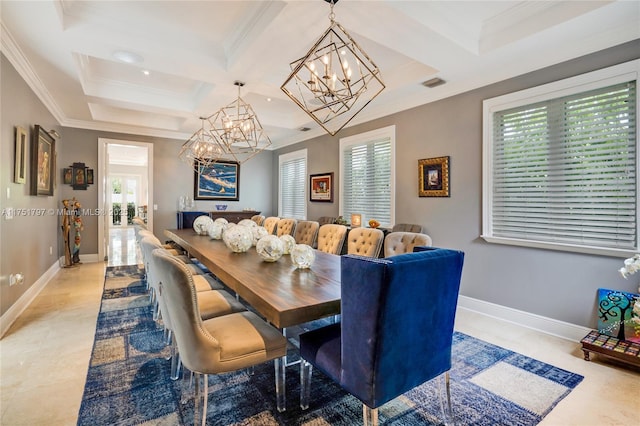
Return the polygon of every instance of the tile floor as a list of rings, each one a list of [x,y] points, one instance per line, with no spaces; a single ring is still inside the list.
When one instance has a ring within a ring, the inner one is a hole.
[[[81,401],[101,297],[106,263],[99,262],[61,270],[14,324],[0,342],[0,424],[4,426],[75,425]],[[596,359],[591,362],[584,361],[578,344],[469,311],[459,310],[456,325],[457,330],[585,376],[585,380],[545,418],[541,425],[595,425],[599,426],[610,425],[632,426],[640,424],[640,370],[632,370]],[[136,264],[140,253],[128,242],[134,239],[132,231],[123,230],[113,233],[109,265]]]

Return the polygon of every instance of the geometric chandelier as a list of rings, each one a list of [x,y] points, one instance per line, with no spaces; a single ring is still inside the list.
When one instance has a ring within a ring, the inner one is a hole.
[[[271,141],[264,131],[252,107],[240,98],[240,88],[245,84],[237,81],[233,83],[238,87],[238,98],[232,103],[222,108],[208,117],[201,117],[202,123],[201,129],[195,132],[182,146],[179,157],[191,165],[199,173],[202,167],[207,167],[221,160],[242,163],[248,160],[271,145]]]
[[[223,155],[228,159],[241,163],[251,158],[271,145],[271,141],[262,127],[252,107],[241,99],[240,90],[245,84],[236,80],[235,84],[238,88],[238,97],[235,101],[219,110],[208,118],[211,133],[216,139],[223,151]]]
[[[202,124],[200,130],[196,131],[182,146],[179,154],[179,158],[192,166],[197,172],[201,166],[206,167],[210,166],[223,156],[223,149],[212,134],[205,128],[206,117],[200,117]]]
[[[370,102],[385,88],[378,67],[335,19],[333,8],[337,0],[324,0],[330,4],[331,10],[329,17],[331,25],[309,50],[306,55],[290,64],[292,71],[280,89],[331,135],[333,136],[347,124]]]

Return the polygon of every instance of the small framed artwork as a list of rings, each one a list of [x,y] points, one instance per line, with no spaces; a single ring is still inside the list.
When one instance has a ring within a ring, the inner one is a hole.
[[[26,182],[26,167],[27,163],[26,159],[27,153],[27,134],[25,129],[21,127],[15,127],[15,152],[14,175],[14,183],[25,184]]]
[[[54,190],[54,171],[55,140],[48,132],[38,125],[35,125],[32,136],[31,151],[31,174],[30,172],[31,184],[30,190],[31,195],[38,195],[53,196]]]
[[[310,201],[327,202],[333,202],[333,178],[334,172],[328,173],[316,174],[310,175]]]
[[[73,169],[71,168],[63,168],[63,184],[68,185],[72,185],[73,183]]]
[[[92,169],[87,168],[86,172],[86,176],[87,184],[90,185],[94,184],[94,170]]]
[[[628,341],[636,343],[640,343],[640,325],[634,319],[634,305],[640,302],[640,294],[632,293],[608,289],[598,288],[598,332],[610,336],[614,337],[622,341]]]
[[[84,163],[72,163],[72,185],[74,190],[86,190],[88,185],[87,178],[87,169]]]
[[[450,158],[449,156],[440,157],[418,160],[419,188],[419,197],[450,197],[450,182],[449,178]]]
[[[220,200],[239,201],[239,191],[240,163],[232,161],[218,161],[210,165],[202,165],[195,160],[196,164],[194,180],[194,200]]]

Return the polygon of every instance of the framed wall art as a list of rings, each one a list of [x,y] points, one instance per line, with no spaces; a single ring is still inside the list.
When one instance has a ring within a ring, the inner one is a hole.
[[[218,161],[210,165],[202,165],[198,163],[195,171],[194,184],[194,200],[220,200],[239,201],[239,191],[240,163],[231,161]]]
[[[26,178],[27,162],[26,158],[27,154],[27,134],[24,128],[17,126],[15,129],[15,151],[14,174],[14,183],[25,184],[26,182]]]
[[[63,184],[68,185],[72,185],[73,181],[73,169],[71,168],[63,168]]]
[[[74,190],[86,190],[88,186],[87,177],[87,169],[84,163],[77,162],[72,164],[72,186]]]
[[[35,125],[31,144],[31,171],[30,175],[31,183],[30,187],[31,195],[36,195],[53,196],[54,190],[54,175],[55,171],[54,167],[55,145],[55,140],[48,132],[38,125]]]
[[[418,160],[419,188],[419,197],[450,197],[450,181],[449,176],[450,160],[449,156],[440,157]]]
[[[333,172],[328,173],[316,174],[310,175],[310,201],[329,202],[333,202]]]

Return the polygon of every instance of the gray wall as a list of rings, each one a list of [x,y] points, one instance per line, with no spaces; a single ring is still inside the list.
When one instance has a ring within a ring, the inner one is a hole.
[[[30,179],[30,145],[34,125],[38,124],[45,129],[60,131],[57,122],[11,65],[4,55],[0,55],[0,194],[0,208],[33,209],[43,212],[59,207],[57,189],[53,197],[29,195]],[[4,216],[0,217],[0,314],[4,312],[42,275],[57,261],[58,217],[52,214],[46,214],[41,216],[29,215],[17,215],[11,220],[6,220]],[[29,140],[27,152],[27,184],[13,184],[15,125],[26,129]],[[22,285],[9,286],[9,274],[23,273],[26,279]],[[63,142],[58,139],[55,149],[60,152]],[[10,199],[7,195],[7,188],[10,192]],[[48,254],[51,246],[53,254]]]
[[[396,124],[396,223],[417,223],[423,225],[436,246],[462,249],[466,254],[461,294],[470,297],[582,326],[596,327],[595,306],[597,289],[601,287],[637,292],[638,288],[636,276],[624,281],[616,271],[622,266],[622,259],[618,258],[491,244],[480,239],[482,220],[482,100],[558,80],[640,57],[640,41],[624,45],[459,95],[415,108],[341,131],[336,137],[322,136],[278,150],[273,161],[274,170],[278,167],[278,155],[307,147],[309,173],[334,172],[336,189],[340,180],[338,143],[340,138]],[[451,156],[451,198],[418,198],[418,159]],[[338,199],[333,204],[308,202],[308,217],[312,219],[325,215],[336,216],[338,212]],[[274,194],[273,202],[276,206],[278,194]]]

